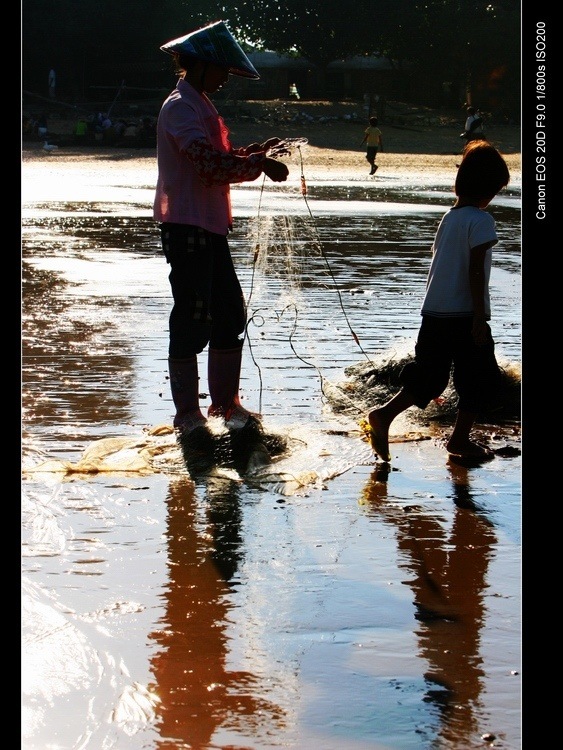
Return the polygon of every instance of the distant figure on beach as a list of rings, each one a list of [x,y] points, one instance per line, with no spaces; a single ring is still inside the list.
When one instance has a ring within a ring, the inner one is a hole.
[[[378,167],[375,163],[376,156],[379,151],[383,151],[383,146],[382,133],[378,126],[378,118],[373,116],[369,118],[369,125],[366,129],[360,145],[366,144],[366,159],[370,165],[371,168],[369,174],[372,175],[377,171]]]
[[[81,117],[77,120],[75,126],[74,135],[81,138],[85,138],[88,128],[88,124],[85,118]]]
[[[227,82],[230,74],[258,80],[259,74],[224,23],[220,20],[167,43],[160,48],[172,56],[179,81],[162,106],[157,120],[157,159],[158,173],[153,215],[160,225],[163,252],[170,269],[169,279],[174,302],[170,316],[168,360],[171,392],[175,407],[174,426],[185,450],[204,456],[212,437],[200,406],[200,384],[198,370],[198,356],[208,345],[207,362],[208,389],[211,400],[207,415],[222,418],[228,430],[238,430],[250,423],[260,425],[259,417],[243,407],[238,396],[247,313],[244,297],[233,263],[227,238],[233,225],[229,184],[256,180],[262,173],[275,182],[286,182],[289,170],[285,164],[267,155],[270,149],[284,144],[279,137],[240,148],[232,147],[227,128],[208,95],[213,94]]]
[[[46,137],[48,133],[48,121],[47,114],[44,112],[40,114],[40,115],[37,121],[37,133],[40,138]]]
[[[139,125],[135,122],[127,122],[125,128],[123,132],[124,137],[129,139],[136,138],[139,133]]]
[[[56,76],[55,69],[51,68],[48,75],[48,91],[50,99],[54,99],[56,94]]]
[[[141,142],[150,147],[156,145],[156,119],[146,116],[141,119],[139,131],[139,137]]]
[[[473,141],[471,140],[485,139],[483,123],[483,117],[478,108],[469,106],[466,111],[467,116],[465,124],[465,128],[461,136],[463,138],[468,142]]]
[[[289,94],[290,98],[294,98],[298,100],[300,100],[300,96],[296,83],[291,83],[289,87]]]
[[[452,368],[453,383],[458,397],[458,410],[455,426],[445,446],[449,454],[466,459],[487,459],[494,455],[489,449],[469,439],[476,417],[492,402],[502,386],[502,375],[495,357],[495,347],[488,321],[491,316],[489,283],[492,261],[492,247],[498,242],[495,220],[485,209],[501,189],[507,186],[510,178],[508,167],[500,153],[485,140],[473,140],[465,146],[455,181],[456,202],[442,218],[434,240],[425,296],[421,308],[422,321],[415,348],[414,360],[406,365],[400,373],[401,390],[386,403],[368,413],[369,435],[373,451],[385,462],[390,462],[388,434],[391,423],[400,414],[413,405],[424,410],[433,399],[438,398],[448,385]]]
[[[106,131],[110,128],[112,127],[112,121],[108,114],[106,113],[102,113],[101,115],[100,126],[102,132]]]

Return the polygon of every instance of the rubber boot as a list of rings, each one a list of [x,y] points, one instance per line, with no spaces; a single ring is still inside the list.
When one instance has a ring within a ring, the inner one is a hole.
[[[189,358],[180,360],[169,359],[170,386],[176,410],[173,424],[177,431],[177,436],[188,471],[193,476],[209,472],[215,464],[215,443],[214,438],[208,427],[206,418],[202,413],[199,406],[199,385],[197,355]]]
[[[239,395],[239,388],[242,357],[242,347],[224,350],[209,348],[208,355],[208,383],[211,400],[211,405],[208,411],[208,416],[218,416],[224,418],[226,425],[228,429],[239,429],[245,426],[251,418],[259,422],[259,416],[252,414],[241,405]]]
[[[185,359],[168,359],[171,392],[176,411],[173,422],[174,427],[184,434],[201,425],[205,425],[206,420],[199,407],[199,384],[197,354]]]

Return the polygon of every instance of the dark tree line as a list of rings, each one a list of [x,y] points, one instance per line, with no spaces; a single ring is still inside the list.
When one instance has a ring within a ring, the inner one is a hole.
[[[339,0],[236,0],[232,2],[152,0],[131,0],[120,3],[109,0],[24,0],[22,7],[22,89],[39,93],[46,93],[48,71],[53,66],[57,73],[57,93],[69,101],[93,100],[103,88],[117,87],[122,80],[139,89],[169,88],[172,78],[169,58],[158,49],[162,43],[207,22],[225,20],[237,38],[255,48],[303,56],[322,71],[329,62],[355,55],[382,55],[399,68],[405,66],[430,79],[463,81],[469,88],[482,81],[502,87],[517,98],[520,86],[520,0],[357,0],[348,7]]]

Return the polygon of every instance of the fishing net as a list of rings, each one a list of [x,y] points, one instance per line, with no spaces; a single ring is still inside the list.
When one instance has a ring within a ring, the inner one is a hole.
[[[301,181],[299,195],[293,184],[294,203],[285,210],[259,211],[249,222],[249,244],[255,249],[250,289],[247,295],[249,319],[247,338],[251,350],[257,340],[257,328],[271,326],[262,336],[287,339],[296,367],[305,366],[316,370],[323,400],[333,413],[355,419],[369,408],[386,401],[400,388],[398,374],[412,355],[399,356],[394,343],[393,351],[369,355],[364,350],[350,323],[359,308],[351,309],[348,296],[344,304],[332,266],[338,270],[339,257],[328,257],[317,222],[309,207],[303,165],[301,161]],[[487,420],[504,422],[519,418],[520,376],[505,364],[503,371],[503,388],[493,407],[487,409]],[[457,412],[457,398],[451,383],[441,399],[420,413],[421,420],[453,421]],[[295,139],[294,143],[280,144],[279,148],[296,149],[300,160],[305,139]],[[349,365],[356,360],[360,360],[356,366]]]
[[[273,156],[291,156],[301,169],[297,190],[294,183],[281,186],[263,185],[257,213],[248,220],[246,244],[254,250],[250,282],[245,287],[248,315],[246,342],[258,368],[269,355],[262,342],[274,339],[279,343],[283,338],[289,350],[282,366],[287,370],[290,360],[295,366],[292,374],[296,379],[299,374],[312,369],[317,376],[311,380],[309,372],[305,375],[315,392],[311,399],[319,396],[326,405],[329,400],[328,389],[338,370],[342,371],[358,353],[358,341],[348,322],[348,316],[332,266],[338,259],[329,258],[315,217],[309,207],[306,179],[304,172],[302,147],[307,145],[307,138],[286,139],[268,152]],[[268,386],[273,382],[269,373]]]

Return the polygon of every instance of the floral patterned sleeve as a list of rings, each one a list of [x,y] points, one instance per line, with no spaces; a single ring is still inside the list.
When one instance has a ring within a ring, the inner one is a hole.
[[[248,155],[244,154],[245,149],[235,149],[230,152],[222,152],[216,149],[204,139],[197,139],[185,151],[187,157],[191,162],[203,183],[208,187],[255,180],[262,172],[262,166],[266,153],[262,151]]]

